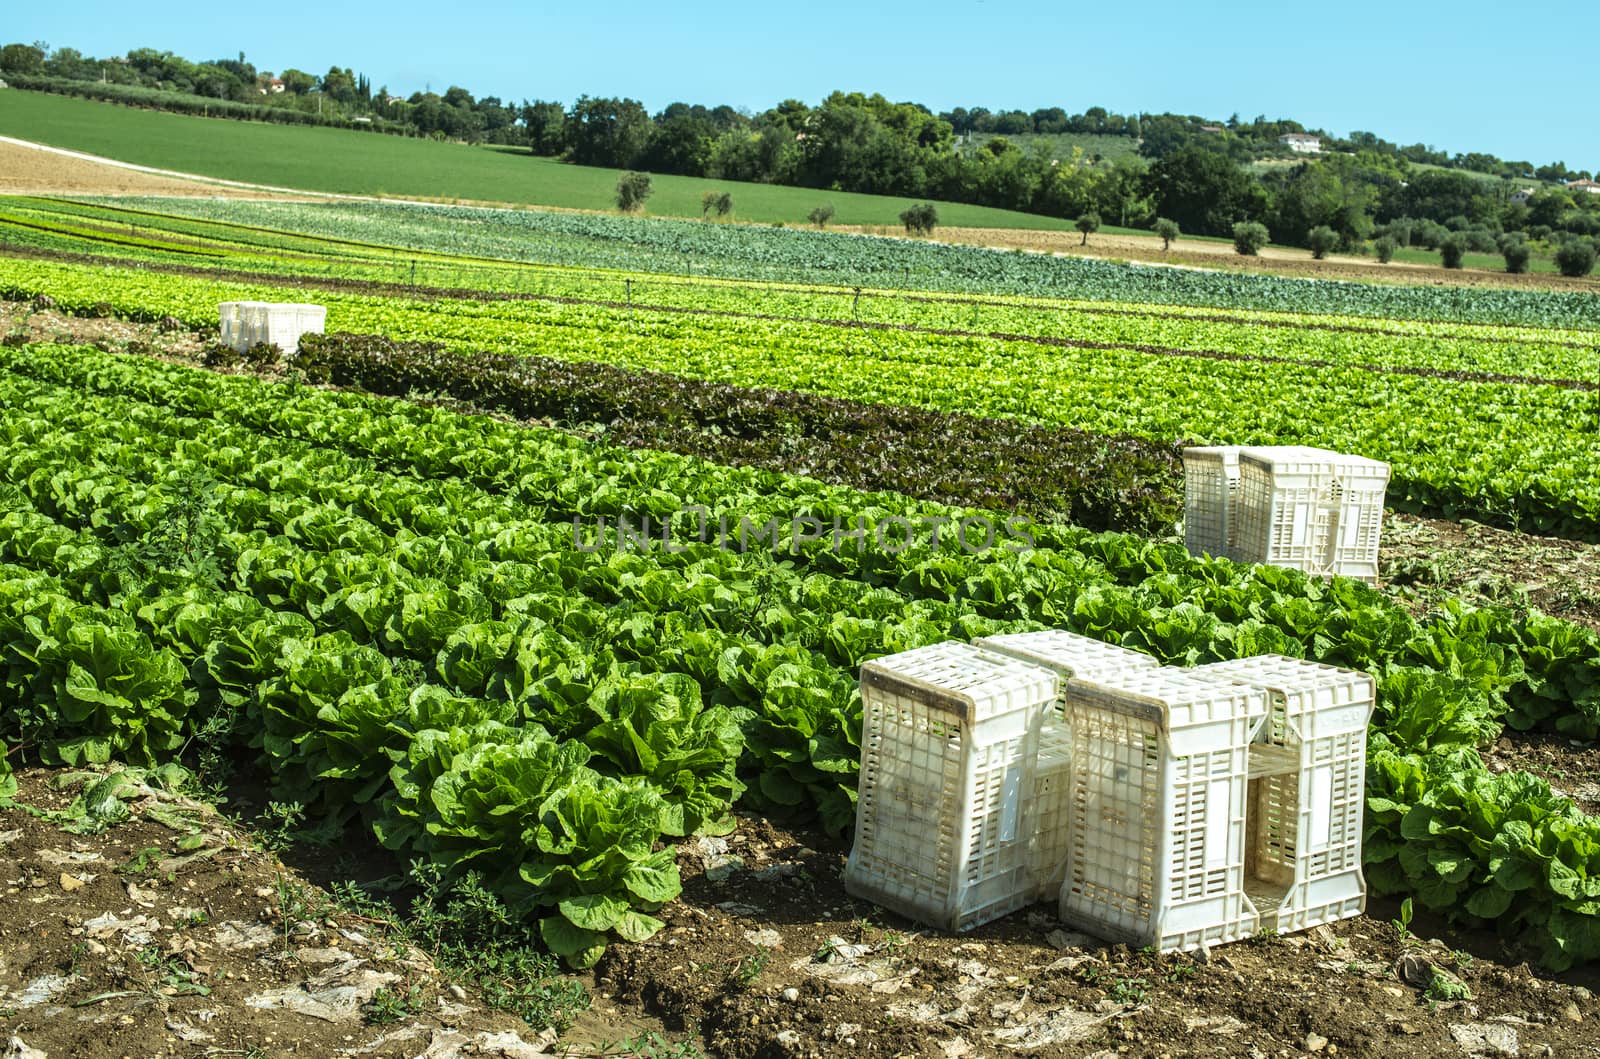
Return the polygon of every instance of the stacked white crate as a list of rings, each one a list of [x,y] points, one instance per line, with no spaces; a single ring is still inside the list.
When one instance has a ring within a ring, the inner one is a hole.
[[[1234,534],[1235,498],[1238,482],[1238,446],[1205,446],[1185,448],[1183,454],[1185,481],[1185,508],[1184,527],[1186,547],[1191,554],[1229,557]]]
[[[1216,446],[1185,449],[1185,540],[1189,552],[1300,569],[1315,576],[1347,576],[1375,584],[1378,576],[1378,559],[1384,501],[1389,475],[1387,463],[1306,446]]]
[[[260,310],[270,303],[254,301],[219,302],[219,325],[221,341],[240,353],[244,352],[260,340],[257,336],[260,332],[263,314]]]
[[[1341,575],[1376,584],[1384,499],[1391,469],[1381,461],[1317,449],[1288,448],[1242,448],[1239,457],[1238,509],[1234,547],[1236,558],[1296,568],[1317,576]]]
[[[275,344],[286,353],[298,348],[300,337],[306,333],[323,333],[326,317],[326,307],[312,304],[241,301],[219,303],[219,324],[222,342],[242,353],[261,343]]]
[[[847,891],[924,923],[958,932],[999,917],[1030,903],[1035,889],[1027,865],[1031,838],[1023,821],[1023,794],[1032,788],[1042,721],[1059,696],[1056,673],[970,644],[944,643],[874,660],[862,666],[863,735],[854,844],[843,875]]]
[[[1059,891],[1065,870],[1070,815],[1072,735],[1061,710],[1064,704],[1059,700],[1046,714],[1040,733],[1038,759],[1023,816],[1032,836],[1027,866],[1034,885],[1033,900],[1052,897]],[[1048,630],[1038,632],[1009,634],[975,640],[976,645],[1055,671],[1063,684],[1075,677],[1091,680],[1128,671],[1156,668],[1159,662],[1150,655],[1061,630]]]
[[[1250,740],[1267,714],[1267,695],[1257,688],[1173,668],[1129,671],[1097,681],[1071,680],[1064,693],[1066,723],[1072,731],[1071,814],[1065,877],[1058,896],[1061,920],[1109,939],[1168,952],[1242,939],[1256,932],[1259,919],[1245,891],[1246,808]]]
[[[1270,712],[1250,748],[1246,890],[1260,918],[1260,927],[1288,933],[1360,914],[1365,908],[1365,883],[1360,865],[1367,729],[1374,703],[1375,681],[1366,674],[1281,656],[1260,656],[1197,667],[1193,670],[1266,690]]]

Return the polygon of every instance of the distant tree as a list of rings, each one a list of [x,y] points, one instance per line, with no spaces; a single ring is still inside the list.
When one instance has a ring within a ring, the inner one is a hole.
[[[915,235],[928,235],[933,232],[938,222],[938,213],[934,204],[925,202],[911,207],[901,212],[899,216],[908,233]]]
[[[724,191],[715,195],[712,206],[719,218],[728,216],[733,210],[733,200],[730,192]]]
[[[617,207],[624,212],[634,212],[643,208],[644,203],[652,191],[651,178],[649,174],[629,171],[622,174],[619,179],[616,192]]]
[[[1559,270],[1563,276],[1575,278],[1586,276],[1593,270],[1596,262],[1596,248],[1593,242],[1585,239],[1569,239],[1556,250],[1555,259]]]
[[[1307,236],[1307,244],[1312,252],[1314,259],[1322,260],[1339,244],[1339,234],[1330,227],[1324,225],[1320,225],[1311,229]]]
[[[1243,169],[1223,155],[1197,147],[1188,147],[1177,151],[1153,164],[1143,179],[1143,192],[1152,199],[1152,206],[1158,215],[1173,218],[1187,232],[1210,235],[1228,235],[1234,223],[1246,217],[1263,215],[1267,202],[1265,189]]]
[[[1377,260],[1382,264],[1387,264],[1391,262],[1399,244],[1394,236],[1386,234],[1377,239],[1374,244]]]
[[[823,203],[812,210],[808,215],[809,221],[819,228],[825,228],[835,215],[835,209],[831,203]]]
[[[1088,235],[1098,230],[1101,223],[1101,219],[1098,213],[1091,210],[1078,217],[1075,223],[1076,229],[1082,233],[1082,239],[1080,245],[1086,245]]]
[[[719,193],[713,190],[706,190],[702,195],[701,199],[702,211],[702,220],[706,219],[711,211],[716,205]]]
[[[1244,256],[1257,256],[1260,249],[1266,245],[1269,239],[1269,233],[1265,226],[1258,222],[1245,221],[1234,224],[1232,230],[1233,242],[1237,253]]]
[[[19,74],[37,74],[43,71],[45,57],[44,50],[34,46],[20,43],[12,43],[0,48],[0,71]]]
[[[1501,245],[1501,252],[1505,262],[1505,269],[1507,273],[1518,274],[1528,272],[1531,255],[1531,249],[1526,242],[1519,238],[1506,238]]]
[[[282,72],[279,79],[283,82],[285,91],[295,95],[304,96],[317,86],[317,78],[312,74],[290,67]]]
[[[1156,234],[1163,239],[1163,251],[1170,249],[1170,244],[1180,237],[1180,227],[1177,222],[1166,218],[1158,218],[1155,223],[1154,228]]]
[[[567,134],[572,150],[572,160],[578,164],[620,168],[636,164],[648,145],[652,130],[651,119],[641,103],[632,99],[594,98],[583,96],[574,105],[567,121]]]
[[[321,78],[320,87],[324,94],[339,103],[345,104],[354,103],[357,97],[356,78],[352,70],[347,68],[330,67],[329,71]]]
[[[520,120],[524,127],[531,152],[537,156],[551,157],[560,154],[567,145],[566,112],[561,103],[535,100],[520,107]]]
[[[1466,237],[1458,233],[1453,233],[1440,240],[1438,247],[1443,267],[1447,269],[1462,269],[1464,256],[1468,248]]]

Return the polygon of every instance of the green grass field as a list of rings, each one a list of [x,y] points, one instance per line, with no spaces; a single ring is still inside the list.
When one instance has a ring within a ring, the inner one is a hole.
[[[1502,255],[1488,253],[1469,252],[1463,256],[1464,268],[1504,272],[1505,262]],[[1395,260],[1411,263],[1428,264],[1437,266],[1441,264],[1441,254],[1436,250],[1432,251],[1416,247],[1399,248],[1395,254]],[[1529,272],[1557,274],[1558,270],[1552,255],[1546,252],[1536,250],[1529,262]]]
[[[618,171],[562,164],[507,148],[475,147],[351,131],[191,117],[41,93],[7,90],[0,92],[0,134],[139,164],[218,178],[329,192],[469,200],[596,210],[612,209]],[[801,224],[812,209],[825,201],[835,206],[835,225],[895,225],[911,199],[658,175],[646,209],[650,215],[698,217],[702,192],[712,188],[733,194],[735,219],[747,222]],[[978,206],[939,203],[941,225],[1070,230],[1072,221]]]

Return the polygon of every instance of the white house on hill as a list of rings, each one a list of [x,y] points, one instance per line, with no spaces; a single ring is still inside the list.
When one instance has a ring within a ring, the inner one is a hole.
[[[1581,180],[1571,181],[1566,184],[1568,190],[1585,192],[1593,194],[1600,194],[1600,182],[1585,179]]]
[[[1316,154],[1321,153],[1322,147],[1320,136],[1300,133],[1290,133],[1279,136],[1279,143],[1297,153]]]
[[[1521,188],[1511,193],[1509,197],[1509,202],[1513,204],[1527,204],[1535,192],[1533,188]]]

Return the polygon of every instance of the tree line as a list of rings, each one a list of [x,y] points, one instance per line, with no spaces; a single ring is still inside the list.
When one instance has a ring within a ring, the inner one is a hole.
[[[1447,156],[1421,144],[1401,147],[1359,130],[1343,138],[1322,134],[1322,154],[1295,156],[1278,137],[1309,131],[1295,121],[1231,117],[1222,123],[1176,114],[1123,115],[1096,106],[1074,115],[1056,106],[1027,112],[963,108],[937,114],[922,105],[856,92],[835,92],[814,106],[791,98],[757,115],[729,106],[674,103],[653,114],[636,99],[582,96],[573,103],[479,98],[458,85],[399,98],[347,68],[333,67],[320,76],[289,68],[274,76],[239,58],[193,64],[169,52],[141,48],[116,59],[95,59],[71,49],[12,43],[0,49],[0,73],[27,81],[112,85],[185,99],[213,99],[257,111],[273,111],[451,140],[525,147],[533,155],[610,168],[961,202],[1146,229],[1169,220],[1185,233],[1231,237],[1237,224],[1260,224],[1273,242],[1314,248],[1353,250],[1379,244],[1498,252],[1510,236],[1559,245],[1600,235],[1600,194],[1536,182],[1587,179],[1589,172],[1474,154]],[[1125,137],[1137,149],[1105,157],[1048,138],[1078,134]],[[1513,201],[1507,177],[1526,180],[1535,193],[1525,201]]]

